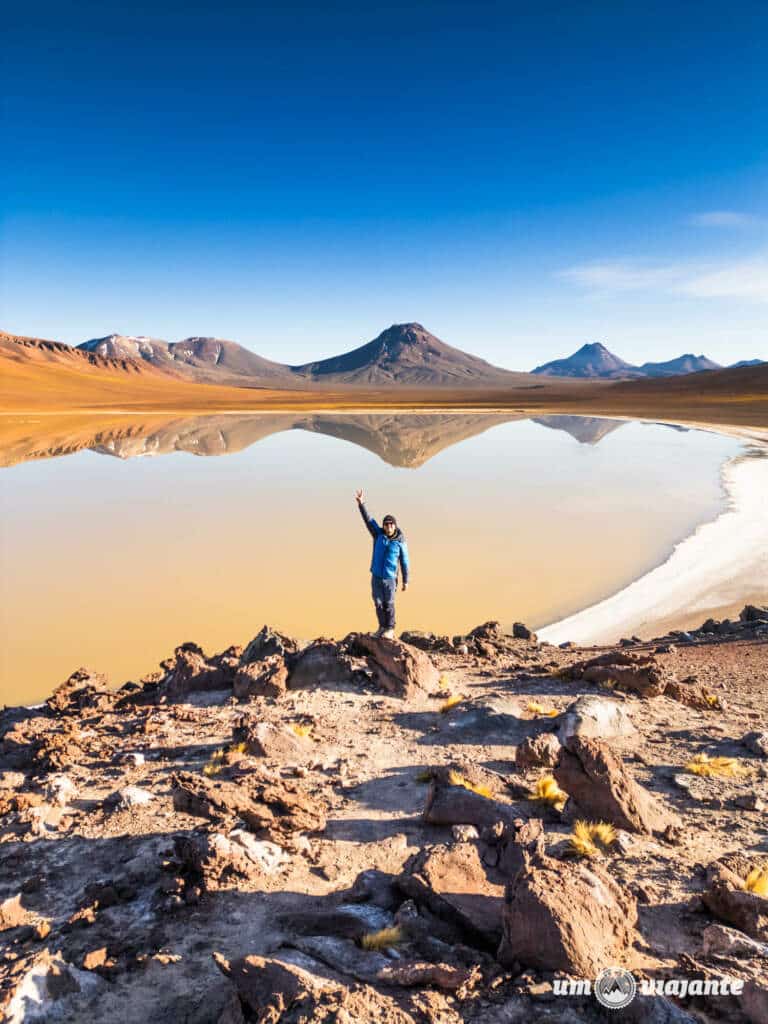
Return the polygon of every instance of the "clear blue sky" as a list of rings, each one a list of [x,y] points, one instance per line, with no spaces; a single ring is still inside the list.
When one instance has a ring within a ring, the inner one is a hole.
[[[4,84],[1,327],[73,343],[114,331],[176,340],[196,333],[232,338],[271,358],[295,363],[342,351],[370,339],[393,322],[418,320],[444,340],[508,367],[524,369],[598,339],[628,360],[663,359],[692,349],[724,362],[768,354],[768,6],[763,2],[690,2],[368,3],[199,3],[118,4],[107,2],[14,4],[4,15]]]

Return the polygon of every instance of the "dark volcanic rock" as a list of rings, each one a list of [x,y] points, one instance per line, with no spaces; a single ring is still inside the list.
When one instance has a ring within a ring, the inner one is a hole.
[[[116,698],[114,692],[107,689],[108,681],[106,676],[82,667],[74,672],[66,681],[59,685],[46,702],[47,708],[55,714],[73,714],[87,708],[101,711],[106,710],[113,704]]]
[[[569,803],[575,805],[575,812],[587,818],[609,822],[621,828],[645,834],[662,833],[671,825],[676,824],[676,818],[661,805],[654,796],[638,784],[629,773],[623,762],[604,742],[591,738],[573,736],[568,741],[567,748],[563,748],[558,766],[553,771],[559,785],[569,796]]]
[[[322,795],[316,792],[310,793],[293,780],[283,780],[279,783],[252,782],[248,788],[232,782],[212,780],[186,773],[181,773],[172,779],[173,804],[175,809],[192,815],[225,822],[241,818],[251,830],[279,842],[290,837],[296,832],[319,832],[325,828],[326,820],[325,809],[327,802]]]
[[[464,841],[450,846],[427,847],[416,854],[409,860],[397,881],[398,887],[408,896],[440,918],[456,925],[484,948],[495,949],[501,937],[501,918],[503,903],[504,879],[500,876],[492,880],[482,862],[476,844]]]
[[[289,689],[300,689],[326,685],[343,685],[364,682],[367,678],[347,649],[346,644],[324,639],[318,639],[289,660],[290,668],[287,684]]]
[[[499,959],[506,964],[518,963],[543,970],[562,971],[585,977],[592,977],[607,964],[614,963],[632,942],[637,915],[635,902],[604,869],[589,863],[556,860],[543,854],[543,844],[540,838],[534,849],[522,849],[522,866],[507,889],[503,915],[503,939],[499,951]]]
[[[231,687],[239,667],[239,659],[235,654],[229,651],[209,659],[197,644],[189,642],[176,647],[173,659],[168,659],[160,664],[166,673],[161,685],[162,692],[171,701],[181,701],[192,692],[221,690]]]
[[[280,632],[265,624],[259,632],[246,647],[241,657],[241,664],[246,665],[276,655],[285,657],[298,651],[298,643],[292,638]]]
[[[702,900],[705,905],[714,915],[760,942],[768,942],[768,899],[744,888],[742,878],[726,863],[718,861],[710,865],[707,871],[707,889],[702,895]],[[746,865],[741,869],[746,875]]]
[[[288,674],[288,668],[282,655],[269,655],[262,659],[246,663],[237,670],[233,682],[233,695],[241,700],[259,697],[278,698],[285,692]]]
[[[357,634],[352,641],[352,651],[367,656],[374,683],[391,695],[407,699],[420,692],[426,694],[437,686],[439,679],[438,670],[425,652],[396,640],[391,640],[367,634]]]

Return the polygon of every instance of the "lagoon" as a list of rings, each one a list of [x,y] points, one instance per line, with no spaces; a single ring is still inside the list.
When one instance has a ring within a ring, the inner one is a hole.
[[[412,564],[412,587],[398,598],[398,629],[422,629],[452,635],[489,619],[525,622],[548,639],[592,642],[692,625],[751,600],[768,600],[768,516],[759,514],[768,493],[768,458],[759,442],[674,425],[596,418],[440,411],[424,413],[287,413],[135,418],[58,437],[41,416],[0,453],[1,541],[3,592],[0,701],[25,704],[40,699],[81,664],[106,673],[115,685],[134,678],[189,639],[212,651],[248,641],[265,622],[303,639],[375,628],[369,593],[370,541],[355,507],[354,491],[362,487],[373,515],[395,514],[408,539]],[[685,587],[675,566],[628,600],[627,591],[681,554],[689,574]],[[605,604],[623,594],[614,615]],[[703,531],[719,522],[710,544]],[[737,507],[749,518],[726,519]]]

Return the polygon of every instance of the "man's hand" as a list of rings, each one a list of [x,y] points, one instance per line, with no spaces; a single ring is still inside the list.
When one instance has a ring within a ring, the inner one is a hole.
[[[363,490],[359,490],[355,492],[355,497],[358,504],[362,504],[363,502]]]
[[[406,591],[408,587],[408,583],[404,582],[402,584],[402,591]]]

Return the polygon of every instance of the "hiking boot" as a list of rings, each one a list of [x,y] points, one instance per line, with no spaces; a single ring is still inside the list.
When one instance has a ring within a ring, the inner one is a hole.
[[[390,629],[386,629],[380,632],[380,637],[387,639],[395,639],[395,633],[394,629]]]
[[[376,637],[381,637],[383,632],[383,630],[381,627],[375,631],[372,635]]]

